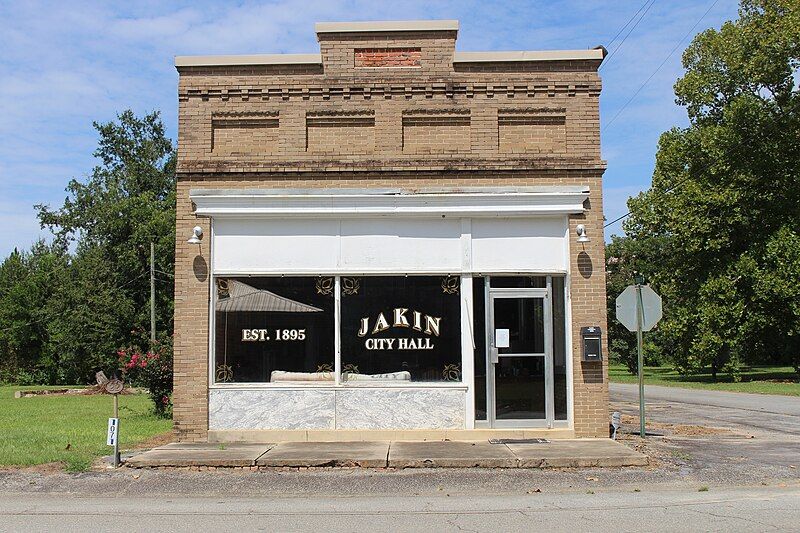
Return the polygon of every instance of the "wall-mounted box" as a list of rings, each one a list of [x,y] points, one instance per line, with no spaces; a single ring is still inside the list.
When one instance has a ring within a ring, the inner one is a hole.
[[[581,336],[583,349],[582,356],[582,362],[597,362],[602,361],[602,353],[601,328],[597,326],[581,327]]]

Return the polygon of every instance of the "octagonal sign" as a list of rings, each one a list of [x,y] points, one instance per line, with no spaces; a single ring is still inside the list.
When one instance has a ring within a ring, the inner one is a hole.
[[[621,323],[629,330],[635,332],[637,329],[637,298],[636,287],[632,285],[626,288],[616,299],[616,314],[617,320]],[[643,316],[642,331],[650,331],[659,321],[662,317],[662,301],[660,296],[648,286],[644,285],[641,288],[643,311]]]

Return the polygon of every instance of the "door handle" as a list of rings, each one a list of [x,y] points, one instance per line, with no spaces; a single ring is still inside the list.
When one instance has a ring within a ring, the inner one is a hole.
[[[499,361],[499,351],[496,347],[492,346],[491,345],[490,352],[491,363],[498,363]]]

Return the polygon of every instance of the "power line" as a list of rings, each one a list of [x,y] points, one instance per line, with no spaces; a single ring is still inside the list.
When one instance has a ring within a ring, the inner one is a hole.
[[[622,40],[619,44],[605,59],[601,65],[598,69],[599,71],[603,66],[607,65],[610,60],[614,55],[622,46],[630,35],[644,18],[656,0],[651,0],[649,4],[640,17],[630,29]]]
[[[661,69],[680,46],[702,21],[719,1],[714,0],[702,15],[678,42],[660,64],[641,85],[622,107],[616,113],[609,122],[604,125],[601,131],[605,131],[622,113],[628,106],[638,95],[641,91]],[[629,216],[632,213],[629,212],[604,225],[605,228],[610,226]],[[673,190],[689,179],[686,178],[665,192],[665,194]]]
[[[676,44],[670,52],[659,65],[641,85],[622,107],[617,112],[610,121],[603,126],[602,131],[604,131],[615,121],[628,106],[638,95],[641,91],[661,69],[685,40],[708,14],[711,10],[717,4],[718,0],[714,0],[705,12]]]
[[[634,19],[648,3],[651,0],[645,0],[643,4],[639,8],[628,20],[619,30],[615,36],[608,42],[607,47],[610,48],[620,35]]]

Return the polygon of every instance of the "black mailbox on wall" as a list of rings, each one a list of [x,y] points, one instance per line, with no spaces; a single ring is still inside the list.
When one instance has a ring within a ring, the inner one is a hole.
[[[601,331],[600,327],[594,326],[580,328],[583,348],[582,361],[587,362],[594,362],[602,360],[602,352]]]

